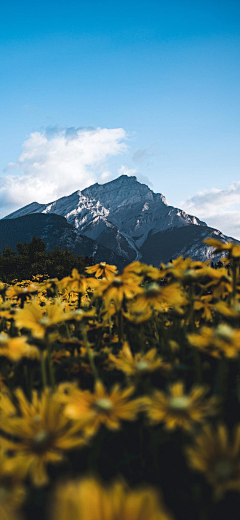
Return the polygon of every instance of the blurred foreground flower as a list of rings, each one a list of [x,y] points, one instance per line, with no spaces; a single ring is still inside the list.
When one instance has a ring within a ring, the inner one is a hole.
[[[38,287],[34,284],[30,283],[27,287],[23,287],[19,285],[10,286],[7,290],[6,295],[9,298],[17,297],[18,301],[20,298],[21,302],[22,307],[27,298],[37,294],[38,290]]]
[[[74,448],[81,447],[86,444],[86,438],[78,423],[73,424],[63,413],[63,405],[55,400],[49,389],[46,389],[39,399],[36,391],[33,392],[33,397],[32,402],[28,402],[21,389],[17,389],[15,393],[18,403],[18,407],[16,407],[16,414],[12,417],[5,417],[1,424],[1,429],[6,433],[14,437],[14,441],[4,437],[0,437],[0,442],[3,448],[12,452],[16,456],[10,459],[9,465],[14,470],[16,475],[23,478],[29,474],[33,483],[37,486],[45,485],[48,482],[47,465],[57,463],[63,459],[63,452]],[[20,416],[18,413],[18,408],[20,411]]]
[[[71,276],[66,277],[61,280],[58,282],[58,286],[60,290],[65,289],[82,294],[84,294],[88,288],[93,286],[94,288],[97,284],[97,281],[92,278],[87,278],[83,275],[80,274],[77,269],[73,269],[71,275]]]
[[[240,258],[240,246],[231,242],[225,243],[216,239],[210,238],[204,240],[205,243],[215,248],[215,249],[214,253],[218,254],[217,253],[225,251],[228,252],[228,256],[231,260],[232,259]]]
[[[234,329],[228,325],[223,323],[219,325],[214,329],[209,327],[203,326],[200,330],[199,334],[192,333],[187,335],[188,340],[191,346],[198,348],[204,352],[214,357],[219,357],[222,355],[228,358],[234,358],[238,357],[240,350],[240,329]]]
[[[12,461],[2,449],[0,449],[0,520],[20,520],[18,512],[24,501],[26,496],[26,492],[25,489],[15,476]]]
[[[57,487],[53,500],[52,513],[51,520],[170,520],[170,517],[161,503],[159,496],[154,490],[147,488],[132,491],[123,482],[116,482],[109,487],[105,487],[95,479],[91,478],[87,478],[83,480],[64,483]]]
[[[203,400],[207,392],[205,388],[197,386],[192,388],[191,392],[188,394],[184,393],[184,386],[182,382],[176,382],[170,386],[169,394],[156,390],[155,391],[152,396],[142,398],[143,407],[146,411],[151,422],[154,424],[161,422],[165,422],[165,428],[169,430],[175,429],[179,427],[189,431],[196,423],[201,423],[205,421],[207,416],[217,413],[216,406],[218,399],[214,397]]]
[[[207,481],[213,487],[215,498],[220,499],[227,491],[232,490],[240,491],[240,425],[237,426],[233,436],[229,433],[225,425],[219,425],[216,430],[209,425],[205,425],[201,434],[195,440],[195,445],[186,449],[186,453],[189,464],[192,468],[204,474]]]
[[[161,312],[165,312],[171,307],[181,314],[183,311],[181,307],[187,303],[186,298],[182,294],[181,288],[177,284],[173,284],[166,286],[161,287],[155,282],[148,285],[141,294],[138,295],[136,299],[133,303],[131,307],[131,312],[145,312],[149,309],[153,309]]]
[[[28,305],[23,309],[19,309],[16,314],[15,320],[16,324],[19,328],[26,328],[31,330],[33,336],[40,339],[43,339],[48,328],[54,325],[67,321],[70,317],[69,313],[64,312],[65,307],[61,300],[55,300],[54,304],[47,302],[46,306],[42,308],[35,302]]]
[[[120,429],[120,420],[126,420],[131,421],[136,419],[139,409],[139,399],[129,400],[129,397],[134,393],[134,387],[132,386],[122,391],[117,383],[110,392],[106,391],[103,384],[100,380],[97,380],[95,384],[95,390],[93,394],[87,390],[76,390],[72,392],[67,401],[64,413],[66,417],[84,422],[87,433],[91,435],[97,432],[101,424],[105,424],[106,427],[110,429]]]
[[[110,278],[109,280],[103,279],[97,288],[94,294],[94,298],[101,296],[104,301],[106,308],[110,305],[111,301],[113,301],[117,310],[120,310],[124,299],[128,300],[134,298],[135,295],[142,292],[143,290],[139,285],[141,278],[135,275],[127,276],[122,275],[118,276],[114,278]]]
[[[39,359],[40,357],[39,350],[34,346],[30,345],[27,341],[27,337],[23,336],[19,337],[10,337],[4,333],[0,333],[0,357],[3,356],[9,359],[14,362],[18,361],[24,357],[34,359]]]
[[[161,368],[163,372],[168,371],[171,367],[170,363],[165,363],[162,358],[158,356],[157,349],[155,348],[150,349],[146,354],[139,352],[133,355],[129,346],[127,342],[125,342],[117,357],[112,354],[109,354],[109,361],[118,369],[129,375],[134,375],[142,373],[152,372]]]

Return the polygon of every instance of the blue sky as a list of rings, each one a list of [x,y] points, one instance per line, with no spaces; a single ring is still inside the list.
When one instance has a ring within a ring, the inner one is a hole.
[[[240,143],[240,0],[111,0],[53,0],[37,2],[22,0],[8,1],[1,4],[0,37],[0,143],[0,190],[1,216],[33,200],[44,202],[78,189],[98,180],[104,182],[122,173],[133,174],[155,190],[164,194],[169,204],[179,206],[225,232],[240,238]]]

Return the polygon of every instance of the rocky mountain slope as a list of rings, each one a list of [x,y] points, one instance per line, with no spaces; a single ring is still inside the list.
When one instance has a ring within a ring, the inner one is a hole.
[[[24,207],[7,216],[5,220],[41,213],[47,215],[52,213],[64,217],[73,230],[75,229],[81,235],[110,250],[126,263],[138,259],[158,266],[160,261],[166,261],[181,254],[185,257],[190,256],[204,261],[212,256],[213,249],[202,242],[204,238],[213,237],[226,241],[233,239],[224,235],[219,231],[209,227],[195,216],[188,215],[180,209],[168,205],[164,196],[158,193],[154,193],[148,186],[137,181],[135,176],[130,177],[123,175],[112,181],[101,185],[97,183],[81,191],[77,191],[70,195],[59,199],[49,204],[40,204],[36,202]]]
[[[84,256],[93,257],[94,261],[99,262],[104,258],[108,263],[118,265],[119,269],[123,267],[125,263],[122,258],[109,249],[103,246],[97,242],[87,237],[81,235],[64,217],[53,214],[46,215],[44,214],[31,214],[22,216],[17,218],[11,219],[0,220],[0,253],[6,246],[16,251],[16,246],[18,242],[25,243],[29,243],[34,236],[41,238],[45,241],[48,251],[53,251],[57,246],[64,250],[68,248],[76,254],[80,254]]]

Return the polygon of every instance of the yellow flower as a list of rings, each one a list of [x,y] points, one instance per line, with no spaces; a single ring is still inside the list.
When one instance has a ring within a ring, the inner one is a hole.
[[[96,310],[97,309],[93,308],[87,311],[78,308],[68,313],[68,319],[70,320],[81,321],[86,318],[93,318],[95,315],[96,317]]]
[[[193,305],[195,311],[199,311],[201,313],[201,317],[206,321],[212,321],[212,313],[215,307],[212,302],[213,297],[211,296],[213,295],[205,295],[207,296],[202,296],[200,300],[195,300]]]
[[[40,292],[41,290],[41,298],[43,298],[43,291],[44,293],[46,292],[48,297],[52,297],[58,295],[58,286],[59,282],[57,278],[48,279],[50,278],[47,279],[38,285],[39,289]]]
[[[117,272],[117,267],[114,265],[110,265],[105,262],[101,262],[93,266],[87,267],[85,269],[88,274],[94,274],[95,272],[95,277],[97,278],[102,277],[107,279],[108,280],[112,278]]]
[[[155,282],[148,285],[141,294],[138,295],[136,299],[131,306],[131,312],[145,312],[151,308],[160,312],[166,312],[170,307],[176,310],[181,313],[183,312],[182,307],[187,301],[182,294],[180,288],[177,284],[173,284],[166,286],[161,287]]]
[[[139,352],[133,355],[127,342],[125,342],[122,348],[117,357],[112,354],[109,354],[109,360],[117,369],[122,371],[129,375],[134,375],[148,372],[152,372],[156,370],[160,369],[164,372],[168,371],[171,367],[171,365],[163,362],[162,358],[158,356],[157,349],[153,348],[146,353],[147,354],[142,354]]]
[[[211,238],[203,240],[205,243],[214,247],[215,249],[215,253],[218,253],[223,251],[227,251],[228,253],[228,257],[233,259],[236,258],[240,258],[240,246],[231,242],[225,243],[216,239]]]
[[[21,475],[22,478],[29,474],[33,483],[37,486],[45,485],[48,481],[48,477],[46,469],[48,464],[53,464],[57,463],[63,459],[63,451],[86,445],[86,437],[78,423],[73,424],[63,413],[63,404],[59,403],[50,392],[47,388],[39,399],[36,391],[33,392],[33,397],[32,402],[28,402],[21,389],[17,389],[15,393],[18,401],[18,406],[21,416],[5,417],[1,424],[1,429],[15,438],[12,441],[1,436],[0,441],[3,448],[10,450],[15,454],[14,464],[16,475]]]
[[[152,489],[148,487],[136,490],[130,490],[124,482],[116,482],[107,488],[93,478],[86,478],[79,481],[71,481],[62,484],[57,487],[53,501],[52,513],[51,520],[170,520],[169,516],[161,502],[159,495]]]
[[[83,275],[80,274],[77,269],[73,269],[72,272],[71,276],[63,278],[62,280],[58,282],[58,285],[60,289],[66,289],[66,288],[70,291],[72,291],[80,293],[85,293],[89,285],[88,279]]]
[[[234,358],[238,357],[240,350],[240,329],[233,329],[228,325],[223,323],[219,325],[214,329],[209,327],[203,326],[200,330],[199,334],[192,333],[187,335],[188,340],[191,346],[196,347],[208,354],[214,357],[219,357],[222,355],[228,358]]]
[[[0,448],[0,516],[1,520],[20,520],[18,512],[24,501],[26,496],[26,492],[24,487],[20,484],[16,477],[14,469],[14,457],[9,458],[4,451]]]
[[[130,301],[127,310],[127,312],[123,312],[124,317],[129,321],[134,324],[140,324],[145,322],[151,319],[152,315],[152,310],[151,308],[147,308],[143,311],[137,309],[137,305],[133,305],[135,303]]]
[[[138,278],[140,277],[130,278],[123,275],[120,275],[114,278],[110,278],[109,280],[103,279],[97,288],[94,294],[94,299],[100,296],[103,298],[106,307],[110,307],[109,306],[113,300],[117,310],[120,310],[124,298],[127,300],[132,299],[135,295],[139,293],[143,290],[138,284],[142,280]]]
[[[149,265],[139,262],[138,260],[127,265],[124,269],[123,273],[128,276],[137,275],[145,278],[149,278],[153,280],[158,280],[162,278],[162,274],[159,269],[152,266],[153,265]]]
[[[6,386],[2,388],[1,387],[0,398],[0,410],[2,415],[9,416],[15,416],[17,413],[16,409],[12,401],[11,395],[10,392]]]
[[[204,474],[205,478],[212,487],[216,498],[220,499],[227,491],[232,490],[240,491],[240,424],[236,427],[234,435],[229,438],[229,434],[225,425],[220,425],[216,428],[213,428],[209,425],[204,425],[202,432],[196,437],[194,445],[186,449],[186,453],[189,465],[194,469]]]
[[[228,273],[226,268],[220,268],[216,269],[208,265],[201,265],[203,266],[195,271],[197,280],[207,278],[209,278],[215,281],[217,281],[224,278],[229,279]]]
[[[152,396],[142,398],[143,407],[147,413],[150,420],[153,424],[164,422],[166,429],[171,430],[175,429],[179,427],[189,431],[196,423],[201,423],[205,421],[207,416],[215,414],[217,410],[215,407],[218,401],[216,398],[204,399],[207,392],[205,388],[198,386],[193,387],[190,393],[186,394],[184,392],[184,386],[182,382],[176,382],[170,386],[168,395],[161,391],[155,390]]]
[[[189,258],[183,259],[182,255],[177,258],[177,259],[173,260],[167,264],[161,264],[161,273],[162,277],[168,275],[178,280],[182,279],[183,273],[187,270],[191,268],[192,262],[191,258]]]
[[[55,300],[54,304],[47,302],[46,306],[42,308],[35,302],[28,305],[23,309],[19,309],[16,314],[15,320],[17,327],[22,328],[26,328],[31,330],[33,336],[40,339],[44,338],[45,334],[49,327],[56,325],[69,319],[70,315],[64,312],[64,304],[59,300]]]
[[[9,301],[5,301],[5,302],[1,304],[0,313],[0,318],[6,318],[4,319],[9,320],[13,319],[15,312],[15,311],[12,307],[12,303]]]
[[[102,317],[104,323],[105,322],[107,321],[109,324],[109,319],[111,319],[116,313],[116,307],[114,303],[115,302],[111,302],[108,307],[101,310],[100,313]]]
[[[19,299],[23,298],[26,299],[28,295],[29,296],[36,294],[37,294],[38,290],[38,288],[36,285],[32,284],[30,284],[30,285],[26,287],[22,287],[17,285],[11,286],[7,289],[6,296],[9,298],[15,297],[15,296]]]
[[[212,287],[212,294],[214,298],[219,299],[221,298],[224,299],[228,297],[228,295],[232,293],[232,283],[226,282],[226,281],[222,279],[222,280],[217,283],[214,287]],[[208,289],[207,285],[204,289]],[[208,284],[211,286],[213,285],[212,284]],[[230,281],[231,282],[231,278]]]
[[[14,362],[18,361],[24,357],[34,359],[39,359],[40,357],[39,350],[35,347],[31,345],[27,342],[27,337],[23,336],[19,337],[10,337],[4,333],[0,333],[0,357],[4,356]]]
[[[233,304],[231,305],[227,304],[226,302],[220,301],[216,303],[214,307],[217,312],[228,318],[232,318],[239,319],[240,317],[240,302],[233,302]]]
[[[5,283],[1,282],[0,282],[0,295],[1,295],[5,294],[7,287],[7,285]]]
[[[232,282],[231,278],[228,274],[227,268],[221,268],[215,269],[207,266],[203,268],[196,271],[198,284],[205,291],[211,290],[214,297],[218,298],[222,295],[228,294],[232,289]]]
[[[87,422],[86,430],[88,434],[93,434],[98,431],[101,424],[105,424],[106,427],[110,429],[120,429],[120,420],[135,420],[139,410],[139,404],[138,400],[129,400],[129,397],[134,393],[134,387],[132,386],[122,391],[117,383],[110,392],[106,391],[103,384],[100,380],[97,380],[95,384],[95,390],[93,394],[87,390],[83,391],[77,390],[71,394],[65,408],[65,414],[67,418]]]

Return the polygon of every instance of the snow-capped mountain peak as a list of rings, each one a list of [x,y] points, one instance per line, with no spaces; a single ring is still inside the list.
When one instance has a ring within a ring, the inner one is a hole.
[[[64,217],[80,234],[96,241],[121,256],[127,261],[143,258],[148,253],[143,253],[146,249],[146,244],[155,243],[155,256],[160,260],[163,253],[162,244],[158,248],[158,241],[170,236],[170,232],[176,229],[177,237],[183,236],[182,240],[187,240],[187,236],[200,236],[201,232],[207,236],[210,228],[196,217],[187,214],[182,210],[168,205],[164,196],[160,193],[156,193],[146,185],[139,182],[135,176],[122,175],[112,181],[102,184],[96,183],[89,187],[66,196],[47,204],[32,203],[9,215],[5,219],[16,218],[34,213],[42,213],[46,214],[53,213]],[[202,250],[202,260],[210,253],[199,243],[195,248],[198,258]],[[153,257],[152,263],[156,263]]]

